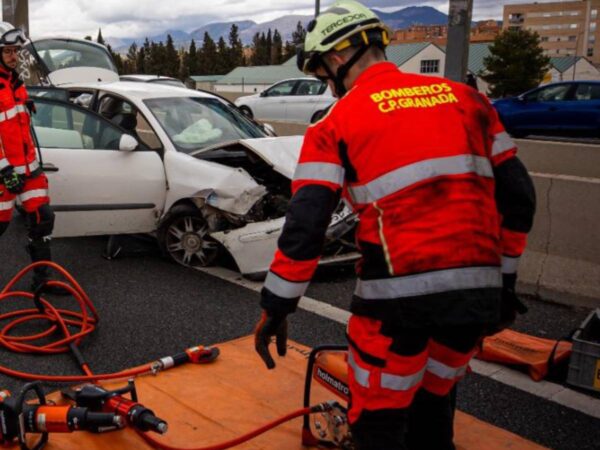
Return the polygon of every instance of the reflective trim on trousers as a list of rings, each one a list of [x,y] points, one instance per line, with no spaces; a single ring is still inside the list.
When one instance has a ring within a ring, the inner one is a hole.
[[[450,380],[454,380],[465,375],[466,371],[467,371],[468,363],[463,366],[456,368],[446,365],[441,362],[431,358],[429,358],[427,364],[426,370],[440,378]]]
[[[313,162],[309,163],[301,163],[297,165],[293,179],[294,181],[303,180],[310,180],[327,182],[336,184],[342,187],[344,180],[344,176],[345,172],[342,166],[333,163],[317,162]]]
[[[292,282],[282,278],[273,272],[269,271],[265,280],[264,287],[274,294],[282,298],[293,299],[300,297],[304,294],[309,284],[309,281],[303,282]]]
[[[402,376],[393,374],[385,373],[381,373],[381,387],[392,390],[397,391],[407,391],[419,384],[422,380],[426,370],[426,367],[423,367],[420,371],[412,375]]]
[[[492,149],[492,156],[494,157],[504,152],[512,149],[516,147],[514,142],[506,132],[497,133],[494,137],[494,141]]]
[[[370,387],[369,380],[370,372],[367,370],[361,367],[357,364],[353,354],[353,350],[349,348],[348,355],[348,365],[353,369],[354,377],[356,382],[363,387],[368,388]]]
[[[348,189],[354,201],[359,204],[373,203],[387,196],[420,182],[437,177],[474,173],[484,177],[493,178],[493,171],[490,161],[485,157],[467,154],[448,157],[434,158],[417,162],[391,171],[363,185],[353,186]]]
[[[36,189],[24,192],[19,195],[21,201],[23,202],[31,200],[35,198],[40,198],[49,196],[48,195],[48,190],[46,189]]]
[[[4,167],[8,167],[10,164],[10,163],[6,158],[2,158],[1,160],[0,158],[0,170],[6,168]]]
[[[363,280],[359,279],[355,291],[355,295],[363,299],[390,299],[417,296],[464,289],[489,288],[498,288],[502,286],[502,280],[500,267],[467,267],[463,268],[456,268],[385,279]]]
[[[7,211],[12,210],[12,209],[14,206],[14,200],[9,201],[1,202],[0,203],[0,211]]]
[[[17,105],[5,111],[1,112],[0,113],[0,122],[14,118],[19,113],[26,113],[28,112],[25,106],[23,105]]]
[[[22,174],[26,174],[27,172],[26,166],[30,167],[29,168],[29,172],[32,172],[36,170],[40,167],[39,162],[35,160],[31,162],[31,163],[23,165],[15,166],[14,170],[15,170],[16,173]]]
[[[504,274],[512,274],[517,272],[519,262],[520,258],[518,257],[510,257],[502,255],[502,261],[501,272]]]

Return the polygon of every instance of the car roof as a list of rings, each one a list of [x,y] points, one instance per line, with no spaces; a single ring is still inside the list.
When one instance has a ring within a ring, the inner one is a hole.
[[[69,88],[103,90],[112,92],[116,94],[140,100],[155,98],[180,97],[218,98],[218,97],[208,93],[185,88],[155,83],[142,83],[135,81],[117,81],[105,83],[71,83],[60,86],[69,89]]]

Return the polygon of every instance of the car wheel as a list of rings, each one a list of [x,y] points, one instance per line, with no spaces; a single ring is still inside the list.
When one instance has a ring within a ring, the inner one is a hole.
[[[312,117],[310,122],[313,123],[317,122],[319,120],[323,117],[324,113],[325,112],[321,110],[314,113]]]
[[[172,208],[164,219],[158,230],[158,241],[163,253],[179,264],[188,267],[196,268],[209,266],[215,259],[220,251],[217,242],[210,238],[208,225],[198,209],[190,205],[177,205]]]
[[[240,110],[243,114],[252,119],[254,117],[252,112],[250,108],[246,106],[240,106]]]

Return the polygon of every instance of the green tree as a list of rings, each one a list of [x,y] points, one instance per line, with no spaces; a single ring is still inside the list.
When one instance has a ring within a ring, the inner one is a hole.
[[[189,52],[183,48],[178,52],[179,64],[179,72],[178,76],[180,80],[181,80],[185,83],[190,76],[189,65],[190,60],[189,56]]]
[[[111,46],[108,44],[106,44],[106,47],[111,57],[114,62],[116,67],[119,74],[123,74],[124,72],[124,64],[123,59],[120,54],[113,51]]]
[[[521,29],[512,30],[508,29],[498,35],[489,49],[491,54],[484,59],[485,70],[481,76],[490,86],[489,94],[493,98],[503,97],[516,95],[538,86],[549,68],[550,58],[544,55],[544,52],[540,45],[540,38],[537,33]]]
[[[199,53],[199,75],[211,75],[216,73],[217,65],[217,59],[218,55],[217,51],[217,47],[214,41],[207,32],[205,32],[203,42],[202,48]]]
[[[100,44],[105,45],[105,41],[102,35],[101,29],[99,27],[99,31],[97,37],[96,42]]]
[[[264,48],[265,53],[264,58],[267,65],[273,64],[272,59],[272,52],[273,42],[271,29],[269,28],[267,34],[265,38],[265,50]]]
[[[283,61],[283,44],[281,35],[277,29],[275,29],[272,40],[271,57],[271,64],[280,65]]]
[[[88,35],[83,38],[86,40],[91,41],[93,40],[92,36]]]
[[[306,35],[306,31],[301,21],[298,21],[296,29],[292,34],[292,40],[295,45],[300,45],[304,44],[305,37]]]
[[[142,45],[137,53],[136,64],[136,73],[143,74],[147,73],[146,72],[146,45]]]
[[[171,35],[168,33],[166,44],[164,47],[164,59],[162,64],[163,72],[162,74],[168,76],[175,78],[179,76],[180,66],[180,60]]]
[[[239,35],[239,29],[236,24],[232,24],[229,35],[230,61],[232,68],[244,65],[243,45],[241,39]]]
[[[296,53],[296,45],[292,42],[286,41],[283,50],[283,60],[286,61],[290,58],[295,57]]]
[[[228,73],[231,69],[231,55],[230,50],[227,44],[222,36],[218,39],[217,48],[217,53],[218,57],[215,66],[215,74],[224,74]]]
[[[196,44],[192,38],[187,55],[188,61],[187,65],[188,69],[190,75],[198,75],[198,58]]]
[[[124,62],[124,73],[129,74],[138,73],[138,66],[137,68],[138,60],[138,49],[137,45],[134,41],[129,48],[126,56],[126,60]]]

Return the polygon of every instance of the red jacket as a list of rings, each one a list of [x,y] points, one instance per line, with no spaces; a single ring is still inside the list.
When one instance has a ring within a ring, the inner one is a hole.
[[[359,277],[352,311],[369,315],[387,300],[394,302],[454,292],[455,299],[488,292],[497,296],[502,284],[502,273],[516,272],[516,260],[523,252],[533,213],[533,191],[527,173],[515,157],[516,147],[503,128],[494,109],[485,98],[470,87],[441,78],[401,73],[393,63],[383,62],[369,68],[358,77],[352,89],[336,103],[322,120],[308,128],[292,186],[294,194],[276,255],[265,283],[262,305],[268,309],[292,310],[305,289],[317,265],[325,231],[338,198],[335,193],[341,193],[358,213],[360,220],[356,235],[362,258],[357,269]],[[521,186],[511,187],[510,177],[522,179]],[[508,198],[497,201],[496,187]],[[510,205],[522,205],[517,211]]]
[[[35,171],[39,171],[39,165],[37,159],[35,147],[31,136],[30,125],[30,116],[26,104],[28,96],[25,86],[14,71],[10,72],[0,66],[0,170],[9,165],[13,165],[18,173],[29,175]]]

